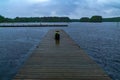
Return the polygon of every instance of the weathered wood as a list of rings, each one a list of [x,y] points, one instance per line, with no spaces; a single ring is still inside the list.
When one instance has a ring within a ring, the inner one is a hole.
[[[50,30],[42,40],[40,44],[37,47],[32,54],[27,60],[24,64],[23,66],[16,75],[13,80],[111,80],[108,76],[95,62],[70,38],[63,30],[60,30],[59,29],[61,38],[60,37],[60,42],[57,42],[57,45],[54,37],[55,30]]]

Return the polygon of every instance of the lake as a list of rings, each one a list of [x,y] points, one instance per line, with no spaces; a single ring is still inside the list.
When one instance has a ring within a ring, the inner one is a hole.
[[[120,23],[69,23],[69,27],[59,27],[59,29],[64,29],[70,36],[80,47],[84,49],[86,53],[100,65],[113,80],[120,80]],[[33,28],[25,27],[27,28],[21,27],[23,28],[18,27],[20,28],[0,28],[0,80],[11,80],[16,73],[20,68],[26,59],[30,56],[36,45],[40,43],[41,39],[42,39],[49,29],[57,29],[54,27],[44,27],[46,28],[40,27]]]

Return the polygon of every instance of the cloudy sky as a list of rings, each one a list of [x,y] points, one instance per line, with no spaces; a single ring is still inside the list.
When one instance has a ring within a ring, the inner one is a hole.
[[[104,17],[115,17],[119,16],[120,18],[120,0],[0,0],[0,15],[4,15],[2,16],[13,18],[18,16],[21,17],[33,17],[37,16],[35,17],[48,16],[67,16],[71,18],[78,18],[78,19],[82,17],[90,17],[94,15],[100,15]]]

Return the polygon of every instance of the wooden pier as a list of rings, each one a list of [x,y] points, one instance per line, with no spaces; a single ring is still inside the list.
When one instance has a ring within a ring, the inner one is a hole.
[[[33,52],[31,55],[24,64],[18,72],[13,79],[14,80],[111,80],[111,78],[104,72],[102,68],[98,66],[98,64],[94,61],[78,46],[63,30],[59,30],[60,32],[60,41],[56,41],[54,40],[54,36],[55,30],[50,30],[42,40],[35,50]]]

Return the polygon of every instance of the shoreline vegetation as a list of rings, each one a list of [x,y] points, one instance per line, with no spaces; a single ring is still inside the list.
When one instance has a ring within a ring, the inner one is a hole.
[[[23,23],[19,22],[21,23],[0,23],[0,27],[68,27],[68,24],[64,23]]]
[[[71,19],[68,17],[21,17],[11,18],[7,18],[1,15],[0,16],[0,23],[11,23],[26,22],[120,22],[120,17],[106,18],[102,18],[102,16],[97,15],[90,17],[92,18],[87,17],[83,17],[79,19]]]

